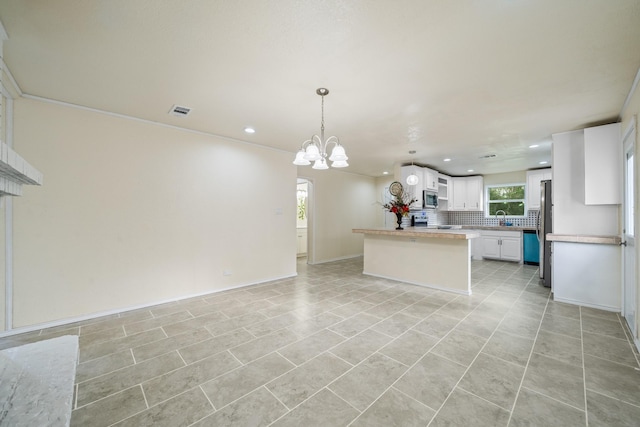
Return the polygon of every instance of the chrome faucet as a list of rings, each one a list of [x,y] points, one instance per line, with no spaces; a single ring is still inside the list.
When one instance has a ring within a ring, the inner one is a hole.
[[[496,219],[498,219],[498,214],[501,212],[503,216],[503,220],[501,221],[499,221],[499,225],[503,226],[504,225],[506,224],[506,212],[503,210],[497,210],[495,214]]]

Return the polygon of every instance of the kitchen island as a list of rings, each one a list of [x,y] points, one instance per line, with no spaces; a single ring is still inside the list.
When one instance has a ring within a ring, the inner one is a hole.
[[[370,275],[467,295],[471,295],[471,254],[470,239],[481,237],[477,231],[453,229],[435,229],[408,227],[404,230],[397,230],[385,228],[353,229],[353,233],[364,233],[364,274]]]

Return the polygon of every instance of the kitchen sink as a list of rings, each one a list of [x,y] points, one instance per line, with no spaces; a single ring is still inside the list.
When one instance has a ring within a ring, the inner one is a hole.
[[[460,229],[463,227],[460,225],[438,225],[437,228],[440,229]]]

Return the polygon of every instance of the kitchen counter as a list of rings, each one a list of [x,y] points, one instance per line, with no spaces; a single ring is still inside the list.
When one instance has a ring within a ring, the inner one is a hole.
[[[407,227],[404,231],[386,228],[352,229],[353,233],[364,233],[364,274],[401,281],[426,287],[468,295],[471,295],[471,240],[480,237],[478,232],[456,229],[433,229],[422,227]]]
[[[462,225],[462,229],[485,230],[508,231],[536,231],[536,227],[516,226],[488,226],[466,225]]]
[[[557,234],[551,233],[547,235],[547,240],[554,242],[586,243],[593,244],[620,245],[622,239],[618,236],[612,235],[595,235],[561,234]]]
[[[454,239],[459,239],[468,240],[468,239],[480,237],[479,233],[460,230],[462,229],[442,229],[423,227],[405,227],[405,230],[398,230],[386,228],[354,229],[351,232],[356,233],[404,237],[427,238]]]

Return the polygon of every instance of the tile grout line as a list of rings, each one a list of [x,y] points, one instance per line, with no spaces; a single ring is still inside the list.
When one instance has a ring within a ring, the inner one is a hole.
[[[638,358],[637,352],[633,350],[635,346],[632,333],[627,323],[625,318],[618,314],[618,319],[621,324],[624,333],[628,344],[630,347],[635,359],[638,366],[634,367],[638,370],[640,370],[640,361]]]
[[[301,402],[296,407],[301,405],[312,397],[320,391],[325,388],[353,407],[351,404],[338,395],[329,388],[329,386],[339,379],[345,375],[350,372],[365,361],[374,354],[378,353],[379,349],[372,353],[369,357],[365,358],[356,364],[354,365],[349,362],[345,360],[345,362],[351,366],[347,371],[335,378],[318,391]],[[345,338],[345,341],[355,337],[361,334],[370,329],[374,326],[382,322],[383,321],[388,319],[400,311],[393,313],[386,317],[382,319],[378,318],[380,320],[361,331],[351,337],[346,337],[336,332],[329,329],[330,325],[315,333],[311,335],[317,334],[323,330],[327,330],[337,334]],[[319,354],[301,364],[301,366],[311,361],[328,352],[334,356],[342,360],[344,359],[338,357],[334,355],[331,351],[345,342],[343,341],[325,350]],[[274,381],[279,378],[298,368],[299,366],[295,364],[292,365],[296,366],[292,369],[275,378],[272,379],[269,383]],[[336,322],[336,324],[352,318],[366,311],[361,311],[347,318],[340,321],[341,322]],[[268,354],[277,353],[286,360],[290,362],[290,361],[279,353],[280,348]],[[388,345],[400,337],[396,337],[389,342],[382,347]],[[293,343],[287,344],[290,345],[303,340],[305,338],[301,338],[301,339]],[[395,361],[395,360],[385,355],[380,353],[383,356]],[[357,408],[353,408],[360,412]],[[404,332],[401,336],[409,330]],[[266,384],[262,385],[266,387]],[[378,316],[372,316],[377,317]]]
[[[419,358],[400,376],[369,405],[365,408],[364,412],[372,406],[408,372],[422,360],[427,354],[447,337],[468,317],[473,313],[482,302],[480,302],[452,328],[442,337],[426,352]],[[444,405],[453,391],[457,386],[478,356],[489,341],[506,316],[506,312],[488,339],[485,342],[454,387],[447,397],[436,411],[429,423],[430,424],[436,417],[440,410]],[[441,308],[458,299],[459,295],[443,305]],[[485,297],[482,301],[484,301],[496,292],[495,288],[490,294]],[[440,308],[433,313],[422,320],[425,320],[432,315],[438,312]],[[517,300],[517,299],[512,302],[510,308]],[[518,296],[518,299],[524,290],[524,288]],[[441,358],[442,356],[432,353]],[[450,360],[448,358],[444,357],[446,360]],[[458,364],[458,362],[451,361]]]
[[[501,289],[495,288],[488,294],[484,294],[484,292],[479,292],[481,293],[479,295],[485,296],[485,300],[488,296],[492,295],[495,295],[497,291],[501,291]],[[545,305],[545,310],[541,319],[541,321],[544,320],[544,314],[547,313],[547,308],[550,307],[548,298],[547,297],[547,302]],[[389,345],[394,341],[392,340],[391,342],[387,343],[383,346],[381,347],[373,353],[371,354],[379,353],[385,346]],[[341,360],[343,360],[329,351],[328,350],[324,350],[326,351],[320,354],[327,353],[331,354],[331,355],[336,357]],[[400,338],[400,336],[402,336],[410,330],[414,330],[410,328],[404,332],[399,336],[394,338],[395,339]],[[563,404],[563,405],[567,405],[565,402],[556,401],[558,400],[552,398],[552,397],[547,396],[548,397],[551,399]],[[530,352],[529,356],[529,360],[527,363],[526,368],[528,368],[532,353]],[[493,330],[495,331],[500,324],[504,324],[504,315],[503,318],[500,322],[498,326]],[[585,356],[584,349],[584,341],[582,346],[583,348],[583,366],[584,364],[584,354]],[[354,336],[360,335],[363,332],[368,330],[372,327],[370,327],[359,333],[355,335]],[[407,308],[412,306],[417,303],[417,301],[413,303],[408,305],[404,310]],[[314,284],[314,286],[312,287],[316,288],[322,285],[323,284]],[[536,336],[534,339],[534,347],[536,340],[539,338],[537,333]],[[401,309],[400,313],[407,314],[405,315],[415,317],[410,314],[404,313]],[[581,336],[585,337],[584,336],[584,332],[581,327]],[[439,308],[440,309],[452,301],[449,301]],[[364,286],[360,284],[362,282],[355,282],[353,283],[357,283],[358,286]],[[429,334],[425,334],[419,331],[414,331],[417,333],[427,335]],[[533,391],[533,392],[546,396],[543,393],[541,393]],[[330,392],[335,395],[336,394],[332,391],[328,389],[326,389]],[[521,296],[523,295],[522,291],[517,295]],[[476,310],[477,308],[477,306],[473,308],[472,312]],[[628,339],[628,334],[626,334],[627,331],[625,331],[625,338],[626,336]],[[384,292],[384,290],[380,290],[376,293]],[[392,360],[396,360],[394,359],[389,357],[389,356],[385,356],[388,358]],[[318,390],[321,391],[328,387],[325,387]],[[344,401],[341,397],[336,395],[339,399]],[[401,289],[400,285],[395,288],[399,289]],[[541,330],[541,327],[539,325],[538,332]],[[394,287],[391,287],[391,286],[387,289],[394,289]],[[393,300],[394,298],[391,298],[385,301]],[[347,338],[345,339],[350,339],[354,337],[345,337]],[[343,344],[343,342],[340,343],[335,346],[337,346]],[[522,384],[522,380],[521,383],[520,389],[523,388]],[[465,392],[473,395],[473,393],[469,393],[469,392],[465,390]],[[322,313],[325,313],[330,312],[326,310]],[[382,333],[380,334],[387,336],[386,334]],[[527,373],[523,374],[523,379],[526,374]],[[321,300],[324,301],[328,301],[328,299],[324,299],[326,300]],[[382,304],[385,302],[380,302],[382,303],[378,303],[378,304]],[[328,330],[328,328],[324,328],[324,330]],[[496,359],[500,360],[500,358],[496,357]],[[135,361],[135,357],[134,359],[134,363],[138,363]],[[343,285],[346,286],[350,286],[347,284]],[[584,370],[583,371],[583,375],[585,375]],[[337,307],[333,307],[334,310]],[[585,390],[586,388],[586,382],[585,384]],[[76,385],[76,388],[78,388],[78,385]],[[530,282],[531,284],[531,281],[534,279],[531,279]],[[422,405],[424,406],[425,405],[421,403],[421,405]],[[397,311],[394,315],[398,313]],[[490,338],[486,340],[489,341]],[[304,400],[301,404],[305,402]],[[347,363],[349,363],[349,362],[344,361]],[[499,271],[503,271],[505,270],[501,270]],[[123,327],[126,325],[122,325]],[[41,334],[43,333],[41,330]],[[479,353],[482,351],[481,349]],[[76,399],[77,401],[77,397],[76,395]],[[351,405],[349,404],[349,406],[353,406]],[[287,360],[286,358],[283,359]],[[569,407],[570,406],[572,405],[568,405]],[[579,411],[579,408],[575,408],[578,409]],[[504,285],[505,284],[501,285],[504,286]],[[335,347],[334,345],[333,349]],[[485,346],[482,347],[485,348]],[[345,401],[347,403],[347,404],[349,403]],[[467,317],[466,315],[465,318]],[[582,316],[581,319],[582,321]],[[610,319],[605,319],[608,320]],[[166,337],[166,332],[165,335]],[[304,338],[299,338],[302,339]],[[486,342],[485,345],[487,344]],[[494,357],[496,356],[491,356]],[[637,361],[637,356],[636,359]],[[517,397],[516,400],[517,402]],[[615,399],[618,400],[620,399]],[[627,403],[629,402],[624,402]],[[483,290],[484,291],[484,287]],[[396,298],[398,297],[394,297]],[[516,301],[515,299],[514,301]],[[319,312],[318,314],[320,314]],[[589,314],[591,314],[590,312]],[[424,320],[423,318],[422,320]],[[454,327],[453,329],[455,329]],[[551,333],[553,333],[552,331]],[[393,338],[392,336],[391,338]],[[276,351],[278,351],[277,349]],[[441,355],[440,357],[442,357]],[[595,355],[594,357],[596,357]],[[606,360],[605,358],[604,360]],[[350,365],[352,364],[348,364]],[[526,388],[525,386],[524,388]],[[402,393],[401,391],[400,393]],[[601,392],[600,394],[602,394]],[[493,405],[495,405],[494,403]],[[525,287],[526,289],[526,286]],[[463,319],[464,321],[464,318]],[[456,326],[457,328],[457,325]],[[477,358],[477,355],[476,356]],[[474,359],[475,361],[475,358]],[[184,362],[184,359],[183,360]],[[306,361],[305,362],[306,364]],[[526,373],[526,370],[525,371]],[[518,391],[519,393],[519,390]],[[207,397],[208,399],[208,396]],[[514,403],[515,405],[515,402]]]
[[[291,412],[291,409],[267,387],[266,388],[266,384],[263,384],[262,386],[255,389],[254,391],[256,391],[260,389],[261,388],[263,388],[270,394],[287,410],[283,416],[288,413]]]
[[[540,391],[531,389],[531,388],[524,386],[523,387],[523,388],[531,392],[544,397],[548,399],[558,403],[559,405],[564,406],[575,409],[575,410],[580,412],[584,412],[584,410],[580,408],[569,403],[563,402],[552,396],[550,396]]]
[[[510,304],[509,309],[503,316],[483,345],[477,353],[474,358],[469,364],[460,378],[453,387],[432,418],[428,425],[430,425],[434,421],[453,393],[467,373],[471,368],[478,357],[502,324],[507,316],[508,312],[524,293],[526,288],[525,286],[520,292],[515,300]],[[509,414],[507,425],[509,424],[513,410],[509,411]],[[513,405],[514,407],[517,400],[518,394],[517,392],[514,401]],[[498,290],[494,288],[494,290],[487,298],[494,294]],[[524,378],[526,371],[526,366],[525,368],[525,372],[523,372],[523,377],[521,380],[521,385]],[[500,408],[500,406],[492,402],[488,402]],[[535,344],[535,338],[532,347],[532,352]],[[542,322],[542,317],[539,324],[539,329]],[[547,305],[548,303],[548,297],[547,298]],[[474,309],[472,312],[476,310]],[[545,309],[546,311],[546,304]]]
[[[599,395],[604,396],[613,400],[615,400],[634,407],[640,409],[640,403],[633,403],[626,401],[614,396],[608,395],[600,391],[591,389],[587,389],[592,393],[595,393]]]
[[[580,306],[579,311],[580,329],[581,345],[582,367],[584,405],[585,423],[585,427],[589,427],[588,416],[587,393],[586,373],[585,362],[584,339],[584,335],[582,313],[582,309]]]
[[[509,417],[507,424],[508,425],[510,424],[519,396],[523,386],[524,381],[526,377],[529,366],[535,347],[541,328],[551,297],[551,293],[550,291],[540,320],[538,326],[533,342],[521,380],[517,390],[515,398],[510,412]]]

